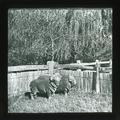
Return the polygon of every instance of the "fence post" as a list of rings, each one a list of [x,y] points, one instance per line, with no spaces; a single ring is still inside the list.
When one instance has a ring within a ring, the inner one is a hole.
[[[110,77],[110,92],[112,92],[112,69],[111,70],[109,75]],[[110,68],[112,68],[112,64],[112,59],[110,59]]]
[[[77,64],[81,64],[81,61],[79,60],[77,60]]]
[[[99,75],[100,76],[99,72],[100,66],[99,60],[96,60],[96,67],[95,65],[96,71],[96,93],[99,93],[100,91],[100,84],[99,77],[100,79]]]
[[[110,68],[112,68],[112,60],[110,58],[109,63],[110,61]],[[111,69],[110,74],[112,74],[112,70]]]
[[[95,91],[96,89],[96,72],[93,72],[93,76],[92,85],[92,91]]]
[[[110,64],[110,68],[112,68],[112,60],[111,59],[109,60]]]
[[[79,76],[78,83],[78,90],[80,90],[80,83],[82,82],[80,82],[82,78],[81,77],[81,69],[76,70],[78,71],[80,78]],[[79,60],[77,60],[77,64],[81,64],[81,61]]]
[[[54,65],[54,61],[49,61],[47,62],[49,75],[51,76],[51,80],[53,76]]]

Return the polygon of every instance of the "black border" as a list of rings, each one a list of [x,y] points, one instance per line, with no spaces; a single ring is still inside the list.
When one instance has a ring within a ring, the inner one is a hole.
[[[61,2],[59,1],[47,1],[45,0],[37,2],[33,1],[24,0],[18,1],[19,0],[13,1],[9,1],[7,2],[6,0],[1,4],[0,9],[0,25],[1,25],[0,29],[1,33],[0,38],[1,42],[0,43],[0,116],[1,114],[3,118],[8,119],[81,119],[104,120],[120,120],[120,114],[119,116],[120,108],[120,102],[119,87],[120,89],[119,82],[120,78],[119,77],[119,70],[120,66],[119,61],[119,43],[118,41],[120,37],[119,31],[120,25],[119,23],[120,19],[120,11],[119,6],[116,2],[116,5],[115,2],[110,2],[109,0],[99,1],[95,0],[89,1],[84,1],[84,0],[77,2],[79,1],[69,1],[65,0]],[[27,114],[29,113],[22,113],[24,114],[18,113],[20,114],[14,113],[8,114],[7,109],[7,63],[8,46],[7,31],[7,13],[9,8],[50,8],[64,8],[71,7],[94,8],[112,8],[113,10],[113,85],[113,108],[112,113],[63,113],[59,114],[59,113],[54,114],[50,113],[40,114],[33,113]]]

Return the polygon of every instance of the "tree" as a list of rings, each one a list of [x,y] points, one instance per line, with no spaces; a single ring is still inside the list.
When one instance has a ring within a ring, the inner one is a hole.
[[[105,60],[107,57],[112,58],[112,36],[112,22],[112,9],[9,9],[8,14],[8,65],[39,64],[46,64],[48,60],[53,60],[62,63],[69,63],[74,62],[78,59],[85,61],[95,61],[96,59]]]

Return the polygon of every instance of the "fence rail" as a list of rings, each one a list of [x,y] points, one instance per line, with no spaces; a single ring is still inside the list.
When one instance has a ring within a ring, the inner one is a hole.
[[[61,65],[60,64],[52,65],[54,64],[53,60],[52,62],[50,62],[46,65],[30,65],[20,66],[8,67],[8,95],[12,95],[21,94],[19,93],[30,91],[29,86],[30,82],[35,79],[39,77],[41,75],[48,74],[52,75],[55,71],[59,69],[59,72],[62,74],[71,74],[76,78],[78,90],[81,90],[85,92],[92,92],[93,90],[97,92],[97,93],[101,93],[103,92],[105,93],[112,92],[112,67],[111,61],[99,62],[100,61],[94,62],[94,66],[89,66],[88,67],[88,63],[80,63],[80,61],[79,61],[76,63]],[[100,67],[101,64],[110,64],[110,67]],[[65,68],[69,68],[69,70],[65,70]],[[93,62],[92,64],[90,63],[89,65],[93,65]],[[75,68],[75,70],[71,70],[74,68]],[[93,69],[88,69],[88,68],[92,68]],[[73,67],[74,66],[76,67]]]
[[[14,66],[8,67],[8,73],[17,72],[31,71],[34,71],[37,70],[35,71],[40,70],[48,70],[48,66],[46,65],[25,65],[23,66]]]

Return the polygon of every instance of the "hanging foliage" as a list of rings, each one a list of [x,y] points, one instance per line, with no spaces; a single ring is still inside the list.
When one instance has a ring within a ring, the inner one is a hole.
[[[8,65],[39,64],[46,64],[48,60],[54,60],[61,63],[68,63],[74,62],[78,59],[85,61],[94,61],[99,58],[100,60],[104,59],[112,58],[112,9],[9,9],[8,12]]]

